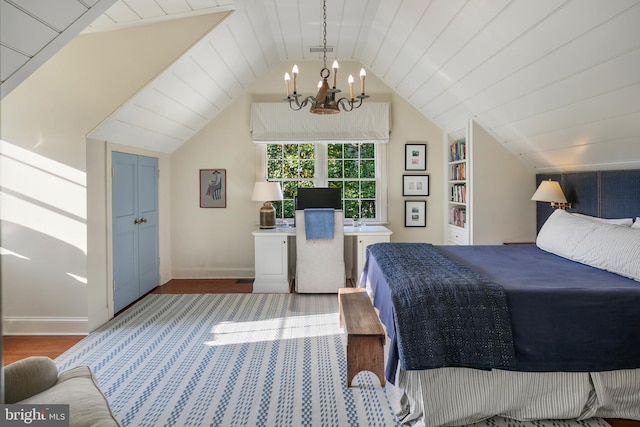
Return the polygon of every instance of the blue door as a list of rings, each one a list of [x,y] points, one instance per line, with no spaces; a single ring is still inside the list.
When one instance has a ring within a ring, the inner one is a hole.
[[[158,214],[158,162],[156,158],[113,152],[112,157],[113,176],[112,183],[113,249],[114,299],[114,311],[117,312],[159,285]]]

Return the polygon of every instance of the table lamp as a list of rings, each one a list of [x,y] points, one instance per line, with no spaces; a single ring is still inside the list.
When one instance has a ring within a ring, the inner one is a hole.
[[[264,203],[260,210],[260,228],[263,229],[275,228],[276,223],[275,216],[275,210],[271,202],[275,200],[282,200],[283,196],[279,182],[273,182],[266,181],[262,182],[255,182],[252,195],[252,201],[262,201]]]

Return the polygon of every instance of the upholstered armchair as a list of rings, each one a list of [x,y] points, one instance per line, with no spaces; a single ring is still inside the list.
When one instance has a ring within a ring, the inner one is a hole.
[[[114,416],[105,397],[99,388],[95,377],[88,366],[79,366],[58,374],[58,369],[54,361],[47,357],[34,356],[9,364],[3,368],[6,404],[69,404],[69,426],[74,427],[116,427],[120,425]]]

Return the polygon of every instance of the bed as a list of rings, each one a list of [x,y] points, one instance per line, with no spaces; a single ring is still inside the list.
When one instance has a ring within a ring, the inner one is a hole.
[[[520,420],[586,418],[594,417],[640,419],[640,220],[623,225],[608,223],[558,210],[551,215],[540,231],[536,244],[500,246],[435,246],[417,243],[381,243],[370,246],[359,285],[367,289],[387,333],[386,380],[402,393],[398,417],[407,425],[464,425],[499,415]]]

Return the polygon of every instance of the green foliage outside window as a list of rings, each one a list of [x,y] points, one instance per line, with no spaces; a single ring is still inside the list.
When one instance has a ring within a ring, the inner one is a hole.
[[[315,148],[313,144],[267,144],[267,179],[270,181],[280,181],[284,199],[273,203],[278,218],[293,218],[295,209],[294,202],[294,198],[299,187],[314,187],[313,179],[315,172]]]
[[[346,218],[376,218],[376,212],[375,145],[370,143],[362,144],[327,144],[327,187],[342,189],[343,208]],[[280,181],[282,187],[284,200],[274,203],[277,218],[292,218],[294,214],[294,198],[299,187],[314,187],[315,167],[316,156],[315,154],[316,144],[268,144],[267,149],[267,177],[269,181]]]
[[[375,159],[375,148],[373,144],[328,144],[328,175],[330,187],[341,187],[343,191],[343,198],[345,217],[350,218],[356,217],[361,218],[375,218],[376,214],[375,208],[376,194]]]

